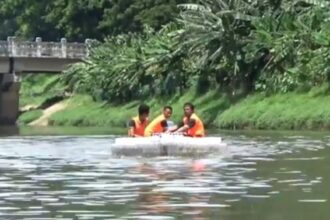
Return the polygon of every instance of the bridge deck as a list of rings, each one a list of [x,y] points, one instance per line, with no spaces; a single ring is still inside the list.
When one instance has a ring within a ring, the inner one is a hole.
[[[37,73],[42,72],[57,73],[61,72],[67,68],[69,64],[72,64],[81,61],[88,56],[92,41],[88,39],[83,43],[67,43],[66,39],[62,37],[61,42],[42,42],[41,38],[37,37],[35,42],[21,41],[14,37],[8,37],[7,41],[0,41],[0,73]]]
[[[61,39],[61,42],[42,42],[40,38],[36,38],[36,42],[22,41],[14,37],[8,37],[8,41],[0,41],[0,57],[51,57],[73,59],[79,58],[81,59],[88,56],[89,48],[92,41],[89,39],[86,40],[85,43],[76,43],[78,42],[71,43],[67,43],[66,39],[64,38]]]

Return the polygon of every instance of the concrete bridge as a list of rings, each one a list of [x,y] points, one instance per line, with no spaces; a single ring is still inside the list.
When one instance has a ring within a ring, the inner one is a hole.
[[[31,42],[21,41],[14,37],[8,37],[7,41],[0,41],[0,125],[15,125],[19,111],[19,100],[20,76],[25,73],[52,73],[56,74],[60,73],[70,65],[81,61],[89,55],[89,53],[92,41],[88,39],[83,43],[68,43],[66,39],[62,38],[60,42],[42,42],[41,38],[37,37],[35,42]]]

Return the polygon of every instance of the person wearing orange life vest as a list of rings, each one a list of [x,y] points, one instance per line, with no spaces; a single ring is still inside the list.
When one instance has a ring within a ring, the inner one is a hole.
[[[143,104],[139,106],[138,111],[138,116],[134,117],[129,121],[128,125],[129,129],[128,132],[128,136],[133,137],[142,137],[144,136],[145,128],[147,127],[148,123],[148,119],[150,108],[148,105]]]
[[[171,106],[165,106],[163,109],[163,113],[154,119],[147,127],[144,134],[146,136],[151,136],[155,134],[163,133],[170,130],[168,123],[168,121],[170,118],[172,114],[173,110]]]
[[[176,130],[176,133],[180,133],[182,132],[185,134],[184,135],[192,137],[203,137],[205,136],[205,132],[204,125],[202,121],[194,112],[194,105],[190,103],[185,103],[184,106],[184,115],[185,115],[182,121],[181,126],[180,128]]]

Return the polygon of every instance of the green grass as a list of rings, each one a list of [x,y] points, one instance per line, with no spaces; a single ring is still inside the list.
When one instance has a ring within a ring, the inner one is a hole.
[[[19,118],[18,122],[23,125],[29,124],[31,122],[38,119],[39,118],[43,115],[43,111],[41,110],[32,110],[34,111],[29,111],[25,113],[22,114]]]
[[[23,75],[20,92],[20,107],[23,107],[27,105],[32,105],[39,106],[43,103],[48,99],[63,93],[64,89],[64,85],[59,81],[59,75],[45,74],[27,74]]]
[[[103,126],[124,127],[129,119],[137,114],[137,109],[141,101],[136,101],[117,106],[108,104],[94,102],[89,96],[75,95],[69,101],[69,107],[63,111],[55,113],[50,119],[50,124],[57,126]],[[215,120],[218,114],[229,106],[228,101],[222,97],[215,90],[197,98],[193,91],[191,91],[182,96],[176,96],[170,99],[150,99],[145,101],[151,108],[150,118],[152,119],[162,112],[162,107],[165,105],[171,105],[173,108],[173,115],[172,120],[178,123],[183,118],[183,104],[186,102],[193,102],[196,106],[196,111],[205,121],[208,125]]]
[[[114,107],[100,103],[94,102],[89,96],[76,95],[68,100],[69,104],[68,108],[64,110],[54,114],[50,119],[49,123],[53,125],[68,126],[110,126],[108,125],[116,126],[120,126],[124,124],[122,119],[127,118],[129,114],[133,113],[136,107],[134,103],[130,103],[119,107]]]
[[[217,117],[214,124],[218,127],[229,129],[260,129],[293,130],[301,130],[330,129],[330,96],[321,92],[322,88],[318,89],[315,89],[308,93],[302,94],[294,93],[284,94],[280,94],[268,97],[261,94],[252,95],[228,109],[222,114]]]
[[[59,126],[60,127],[53,126],[43,127],[21,126],[20,125],[19,131],[19,135],[22,136],[37,136],[44,135],[48,136],[69,135],[79,136],[92,135],[121,135],[127,132],[125,128],[113,128],[109,129],[108,127],[80,127],[78,128],[73,126],[69,127]]]
[[[54,126],[68,126],[125,127],[128,120],[137,114],[137,108],[142,101],[151,106],[151,119],[160,114],[164,105],[171,105],[174,111],[171,119],[177,123],[182,120],[183,114],[183,104],[186,102],[191,102],[195,104],[197,113],[203,120],[208,127],[215,127],[227,129],[247,129],[282,130],[311,130],[330,129],[330,99],[328,87],[313,88],[309,93],[296,93],[280,94],[269,96],[262,94],[254,94],[247,97],[236,104],[232,104],[224,95],[220,94],[217,90],[213,90],[203,95],[196,95],[193,89],[182,95],[178,94],[170,98],[151,98],[146,100],[134,101],[119,105],[115,105],[104,103],[94,102],[91,97],[83,95],[75,95],[68,100],[68,108],[62,111],[55,113],[50,119],[50,124]],[[23,102],[26,104],[40,104],[49,97],[54,96],[55,91],[60,91],[63,86],[58,81],[58,76],[42,76],[28,77],[22,87]],[[41,111],[32,111],[21,115],[19,119],[20,124],[27,124],[41,116]]]
[[[62,94],[64,90],[64,86],[59,80],[59,75],[45,74],[23,74],[22,81],[20,91],[20,107],[23,107],[29,105],[33,106],[38,107],[46,101],[46,100],[56,96]],[[29,111],[21,114],[18,120],[19,123],[24,125],[29,123],[39,118],[42,114],[42,110],[35,110]]]

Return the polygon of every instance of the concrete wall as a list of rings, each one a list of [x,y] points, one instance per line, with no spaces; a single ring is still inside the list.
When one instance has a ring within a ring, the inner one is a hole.
[[[52,58],[14,58],[13,63],[13,72],[18,72],[22,74],[25,73],[53,73],[58,74],[67,69],[71,65],[81,61],[81,59],[74,59]]]
[[[10,58],[8,57],[0,57],[0,73],[10,73]]]
[[[53,73],[58,74],[66,69],[72,64],[83,61],[80,59],[76,59],[54,58],[34,57],[28,58],[30,57],[18,57],[10,58],[0,57],[0,73],[10,73],[14,72],[19,73]]]
[[[19,96],[20,82],[15,82],[15,79],[13,74],[2,74],[0,86],[0,125],[15,125],[19,112]]]

